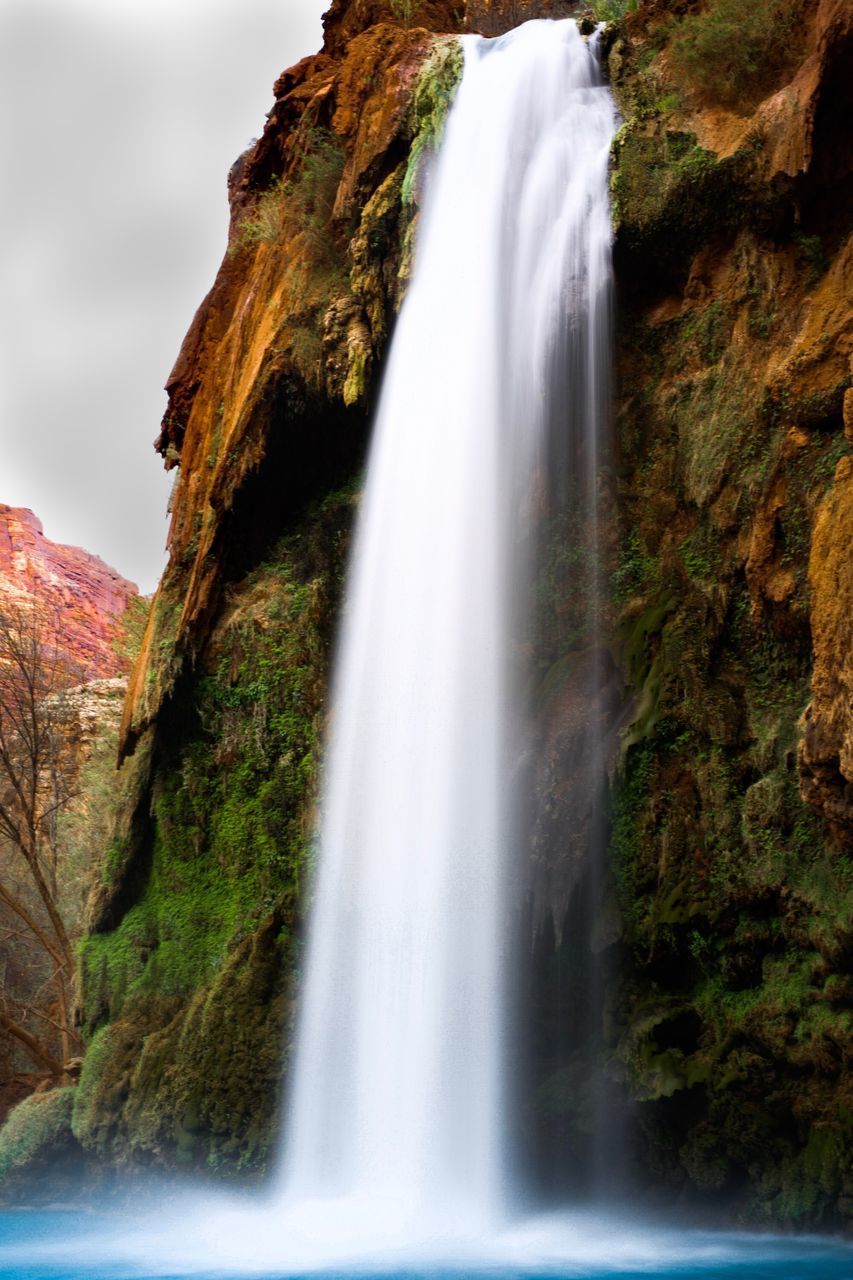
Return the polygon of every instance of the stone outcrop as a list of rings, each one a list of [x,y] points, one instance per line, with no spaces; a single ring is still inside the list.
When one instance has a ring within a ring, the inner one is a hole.
[[[555,1000],[535,1005],[542,1048],[524,1116],[557,1162],[591,1123],[572,1076],[582,1053],[594,1054],[645,1184],[758,1220],[835,1224],[853,1217],[850,865],[842,853],[850,834],[850,225],[843,194],[850,191],[849,93],[850,11],[841,0],[806,5],[790,46],[734,108],[676,67],[676,42],[711,6],[653,0],[609,28],[602,43],[624,122],[612,151],[618,327],[613,455],[600,484],[609,533],[601,573],[610,586],[601,707],[579,706],[570,679],[584,664],[566,620],[574,588],[570,557],[556,555],[544,597],[553,614],[553,650],[542,683],[540,788],[548,793],[540,839],[544,881],[567,894],[583,891],[583,851],[562,830],[574,802],[563,778],[590,713],[602,720],[611,750],[608,877],[592,939],[577,939],[571,901],[534,939],[536,980]],[[125,709],[123,740],[130,766],[124,808],[91,909],[82,959],[83,1015],[91,1043],[74,1108],[74,1133],[104,1160],[262,1172],[274,1128],[281,1038],[288,1042],[294,971],[298,964],[329,656],[374,387],[411,260],[421,162],[437,132],[458,72],[457,27],[498,32],[522,15],[565,13],[550,3],[336,3],[327,15],[324,51],[280,76],[265,135],[231,169],[231,247],[174,367],[159,446],[169,467],[178,466],[169,556]],[[586,974],[601,955],[605,1037],[592,1048],[566,1035],[565,973]]]
[[[800,747],[799,761],[804,796],[828,821],[839,845],[849,851],[853,846],[853,573],[851,569],[851,549],[853,545],[853,459],[846,457],[839,462],[831,489],[816,515],[809,564],[809,580],[811,588],[811,625],[815,662],[812,683],[812,701],[805,713],[805,731]]]
[[[611,987],[609,1076],[628,1080],[639,1124],[637,1159],[689,1196],[701,1194],[756,1218],[838,1223],[853,1212],[849,1117],[853,1041],[844,1009],[850,995],[851,925],[850,835],[851,631],[849,403],[853,237],[834,185],[849,194],[853,152],[840,124],[849,108],[849,63],[853,28],[849,6],[826,0],[799,9],[802,19],[752,92],[732,106],[710,77],[697,85],[676,63],[676,40],[701,37],[710,6],[641,5],[612,36],[608,61],[625,122],[614,147],[615,252],[620,299],[614,505],[621,533],[610,548],[614,635],[635,702],[617,763],[610,859],[622,930],[614,961],[622,973]],[[728,54],[737,59],[743,36],[734,26]]]
[[[313,824],[326,675],[373,389],[408,271],[422,168],[442,122],[461,65],[454,4],[394,5],[335,3],[327,16],[325,49],[279,77],[265,135],[231,168],[231,243],[214,285],[194,319],[168,384],[169,404],[158,444],[168,467],[180,466],[173,499],[169,564],[155,599],[124,712],[125,800],[104,873],[93,889],[82,956],[84,1026],[92,1039],[74,1107],[74,1130],[87,1147],[106,1159],[262,1171],[274,1136],[282,1041],[287,1042]]]
[[[415,3],[405,24],[384,0],[334,4],[326,17],[325,49],[282,75],[274,87],[275,99],[262,139],[234,165],[229,178],[231,221],[229,250],[212,289],[196,315],[167,385],[169,403],[158,444],[168,466],[181,465],[172,506],[169,565],[157,596],[127,711],[125,745],[130,748],[154,717],[186,660],[193,660],[205,644],[226,582],[240,577],[287,512],[293,512],[333,474],[346,475],[362,456],[370,398],[384,344],[399,299],[406,254],[406,233],[417,208],[409,156],[416,143],[429,145],[434,116],[450,89],[440,56],[419,101],[416,91],[420,71],[434,52],[433,31],[455,31],[459,25],[450,0]]]
[[[79,548],[54,543],[45,537],[41,521],[29,510],[0,504],[0,599],[25,604],[35,602],[56,615],[59,634],[67,655],[79,669],[81,677],[106,678],[116,676],[126,668],[126,662],[115,650],[121,634],[121,622],[130,602],[138,599],[138,588],[97,557]]]

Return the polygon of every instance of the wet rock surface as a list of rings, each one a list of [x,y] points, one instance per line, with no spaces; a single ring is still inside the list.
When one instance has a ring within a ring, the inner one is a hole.
[[[754,1221],[836,1226],[853,1212],[851,871],[850,464],[850,142],[840,123],[849,95],[850,6],[824,0],[806,9],[790,53],[739,104],[717,101],[675,67],[675,37],[705,10],[693,4],[645,3],[604,36],[611,78],[624,120],[612,160],[618,311],[613,457],[600,486],[609,529],[601,570],[607,589],[606,691],[600,707],[580,708],[571,676],[585,660],[562,623],[574,588],[570,572],[548,581],[555,626],[540,727],[542,814],[536,853],[566,903],[546,915],[534,940],[540,1073],[523,1122],[557,1163],[586,1140],[595,1099],[578,1099],[579,1053],[595,1053],[644,1186]],[[91,1040],[73,1130],[102,1160],[259,1174],[267,1162],[301,929],[329,655],[372,399],[407,273],[417,209],[412,157],[427,144],[459,69],[441,36],[464,27],[497,33],[523,6],[416,4],[409,11],[368,1],[332,6],[323,51],[280,76],[266,133],[231,170],[231,248],[175,364],[159,447],[176,473],[170,555],[126,708],[124,740],[134,773],[108,873],[93,905],[83,968],[84,1015]],[[588,714],[606,724],[611,779],[607,814],[610,876],[589,943],[573,933],[584,862],[567,827],[572,788],[564,783]],[[574,1021],[561,973],[591,971],[593,954],[605,958],[599,1005]]]

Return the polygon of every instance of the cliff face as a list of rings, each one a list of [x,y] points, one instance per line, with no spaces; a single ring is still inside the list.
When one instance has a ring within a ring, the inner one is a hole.
[[[612,533],[604,567],[611,591],[607,665],[619,690],[621,735],[612,730],[611,887],[590,947],[608,955],[605,1044],[597,1047],[646,1182],[786,1221],[837,1222],[853,1211],[850,1157],[851,797],[850,424],[850,142],[844,131],[851,38],[848,6],[837,0],[799,8],[777,47],[765,31],[726,27],[727,0],[708,9],[655,0],[609,29],[605,55],[625,123],[613,149],[618,305],[617,393],[612,464],[601,479]],[[179,464],[168,563],[125,708],[124,750],[131,755],[126,804],[91,909],[82,965],[84,1022],[93,1037],[74,1107],[74,1132],[108,1160],[261,1170],[269,1149],[299,943],[328,659],[372,395],[411,257],[422,156],[436,136],[460,68],[456,43],[456,4],[334,3],[322,52],[281,76],[264,138],[232,168],[230,250],[178,356],[160,443],[168,467]],[[572,732],[571,674],[585,658],[568,637],[543,681],[544,782],[560,810],[559,755]],[[570,1149],[584,1127],[568,1059],[543,1053],[531,1107],[550,1147]],[[491,32],[557,6],[484,3],[468,4],[468,25]],[[548,930],[536,941],[540,978],[546,988],[579,940]],[[557,572],[547,596],[558,620],[574,586]],[[703,74],[709,47],[720,68],[717,91]]]
[[[853,249],[847,212],[853,154],[839,124],[849,108],[850,7],[824,0],[778,31],[751,32],[724,2],[674,22],[662,5],[648,6],[628,20],[609,52],[613,83],[626,121],[615,146],[613,185],[620,308],[614,504],[621,535],[611,551],[614,638],[634,699],[617,766],[611,860],[623,927],[610,1048],[635,1097],[641,1159],[673,1185],[693,1186],[772,1218],[833,1221],[851,1212],[850,1096],[853,885],[851,881],[850,514],[849,402]],[[711,50],[719,65],[701,66]]]
[[[67,655],[80,670],[81,679],[116,677],[124,667],[116,648],[121,632],[121,620],[130,603],[138,598],[137,588],[98,558],[79,548],[57,544],[44,537],[43,525],[31,511],[0,504],[0,599],[27,605],[33,602],[56,613],[60,638]]]
[[[422,159],[440,125],[461,64],[456,42],[431,34],[457,30],[453,4],[433,3],[391,7],[377,3],[336,3],[327,16],[325,50],[280,77],[265,134],[228,177],[232,216],[229,249],[216,281],[193,323],[168,385],[170,399],[160,443],[168,467],[181,462],[172,508],[169,565],[155,600],[126,707],[123,750],[131,753],[127,799],[100,883],[93,890],[82,968],[84,1026],[93,1037],[74,1107],[74,1132],[107,1160],[178,1163],[235,1172],[263,1169],[270,1148],[304,901],[327,667],[372,393],[410,259]]]
[[[80,937],[86,885],[108,842],[116,779],[117,732],[126,688],[133,630],[145,608],[134,585],[86,551],[49,542],[33,512],[0,504],[0,612],[3,616],[3,663],[9,665],[3,693],[3,802],[8,820],[0,844],[0,966],[4,1011],[8,1020],[0,1040],[0,1117],[37,1087],[55,1079],[60,1065],[78,1052],[63,1011],[71,1002],[71,979],[61,998],[56,995],[57,952],[48,900],[72,946]],[[6,1197],[13,1165],[26,1163],[29,1134],[0,1138],[0,1195]],[[45,890],[41,893],[11,829],[31,819],[38,832],[35,843]],[[57,1182],[46,1179],[47,1198],[56,1198]],[[31,728],[20,732],[22,710]],[[38,1114],[53,1114],[52,1100]],[[49,1161],[39,1165],[39,1174],[48,1172]],[[36,690],[32,706],[27,690]]]
[[[431,141],[455,79],[456,43],[434,44],[430,30],[453,31],[458,26],[451,3],[413,3],[407,26],[393,19],[396,6],[375,2],[333,6],[326,18],[325,51],[280,76],[265,135],[233,167],[228,179],[232,214],[229,250],[213,288],[197,314],[167,385],[169,403],[159,443],[168,467],[181,464],[172,509],[170,559],[145,642],[151,659],[131,692],[126,730],[130,743],[150,724],[185,661],[197,657],[207,641],[227,583],[240,580],[303,504],[360,464],[372,385],[405,277],[417,196],[417,159]]]

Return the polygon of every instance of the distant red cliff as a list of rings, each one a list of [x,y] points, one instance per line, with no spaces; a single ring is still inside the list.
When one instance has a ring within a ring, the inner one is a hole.
[[[29,510],[0,503],[0,601],[11,598],[17,601],[35,600],[58,609],[62,636],[68,655],[81,665],[83,679],[92,679],[114,676],[125,672],[127,663],[115,652],[122,630],[120,621],[130,602],[138,597],[137,587],[100,559],[80,548],[54,543],[45,537],[41,521]]]

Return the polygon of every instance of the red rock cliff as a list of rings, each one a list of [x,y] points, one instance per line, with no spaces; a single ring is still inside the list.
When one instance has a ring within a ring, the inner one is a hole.
[[[125,668],[115,649],[120,633],[120,621],[130,601],[138,596],[138,588],[97,557],[79,548],[55,543],[45,537],[41,521],[30,510],[0,504],[0,598],[20,602],[35,600],[59,611],[62,635],[68,654],[82,669],[82,675],[87,679],[116,676]]]

